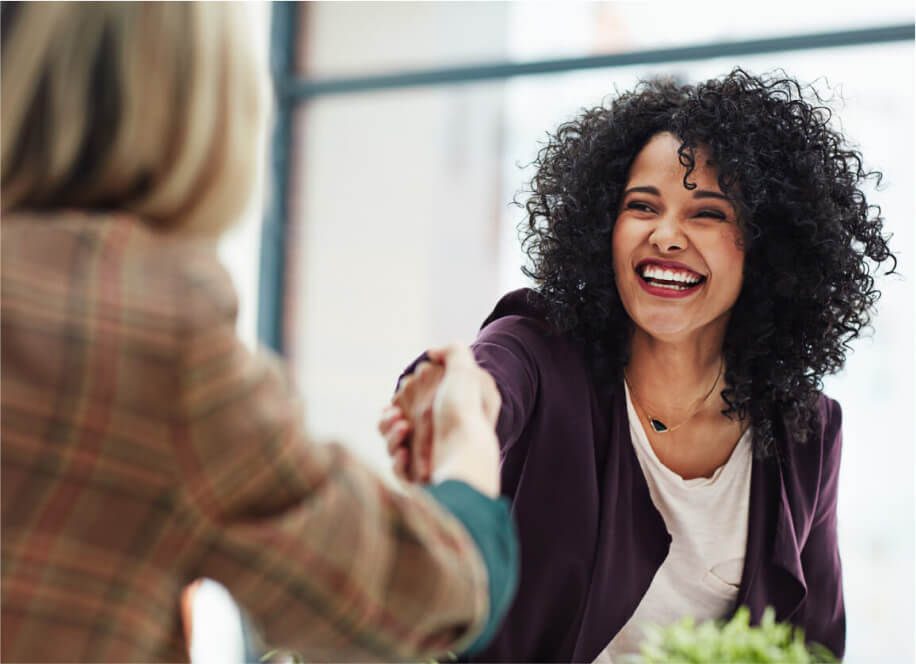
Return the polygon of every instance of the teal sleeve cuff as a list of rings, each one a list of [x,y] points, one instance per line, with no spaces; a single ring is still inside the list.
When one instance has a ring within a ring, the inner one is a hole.
[[[487,646],[496,633],[515,595],[518,586],[519,566],[518,539],[515,526],[510,513],[509,502],[506,498],[492,499],[477,491],[464,482],[452,480],[424,488],[429,494],[461,521],[475,542],[486,565],[489,578],[490,613],[483,631],[462,655],[473,655]]]

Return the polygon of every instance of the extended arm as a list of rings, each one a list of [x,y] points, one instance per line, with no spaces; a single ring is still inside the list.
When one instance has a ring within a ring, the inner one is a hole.
[[[178,518],[194,536],[191,541],[175,541],[176,557],[184,560],[191,576],[208,576],[223,583],[250,615],[271,646],[295,649],[310,660],[422,659],[466,647],[484,627],[489,613],[488,582],[485,563],[467,530],[422,489],[394,492],[339,445],[316,445],[305,437],[297,405],[277,363],[263,355],[251,355],[235,337],[234,313],[194,300],[195,285],[190,286],[188,309],[195,317],[183,331],[177,381],[181,418],[174,430],[174,451],[179,471]],[[485,526],[510,534],[508,513]]]

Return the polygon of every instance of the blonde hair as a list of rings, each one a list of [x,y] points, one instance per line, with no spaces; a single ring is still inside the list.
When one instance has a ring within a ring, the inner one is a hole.
[[[133,213],[160,227],[217,233],[238,217],[250,197],[262,157],[267,100],[267,72],[247,33],[246,8],[235,3],[200,2],[4,3],[2,59],[2,211],[68,208],[118,210]]]

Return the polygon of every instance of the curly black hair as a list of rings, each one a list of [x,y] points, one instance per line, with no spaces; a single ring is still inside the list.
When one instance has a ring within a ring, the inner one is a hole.
[[[615,285],[611,237],[632,160],[652,136],[667,131],[681,139],[679,158],[686,168],[683,184],[690,189],[696,147],[706,147],[717,169],[720,188],[736,203],[745,251],[745,280],[729,322],[724,348],[726,366],[723,415],[748,418],[753,427],[753,447],[759,458],[777,454],[778,427],[785,426],[788,441],[803,443],[819,428],[816,405],[824,376],[842,369],[849,343],[868,325],[879,294],[872,277],[879,264],[890,260],[892,273],[897,263],[882,232],[880,208],[868,204],[861,187],[871,177],[880,183],[881,173],[864,169],[862,157],[831,124],[831,110],[816,89],[803,86],[782,72],[756,77],[739,68],[720,78],[689,86],[663,80],[646,81],[605,105],[583,111],[577,119],[561,125],[539,151],[524,207],[528,216],[519,228],[530,265],[522,271],[534,280],[552,325],[582,345],[599,385],[619,383],[627,360],[632,323],[624,310]]]

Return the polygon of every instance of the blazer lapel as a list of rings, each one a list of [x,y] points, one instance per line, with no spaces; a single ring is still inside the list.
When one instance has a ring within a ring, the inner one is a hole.
[[[776,586],[776,591],[771,599],[779,620],[788,620],[794,616],[807,594],[807,585],[801,561],[801,550],[786,488],[785,471],[783,463],[777,464],[780,489],[772,563],[778,569],[782,571],[784,577],[781,583]]]
[[[602,505],[598,540],[590,587],[586,598],[583,616],[570,661],[593,661],[631,616],[648,589],[655,574],[668,554],[671,539],[661,515],[652,502],[648,487],[633,448],[623,385],[610,396],[611,429],[607,437],[609,446],[600,457],[605,462],[598,469],[602,490]]]
[[[799,609],[807,593],[807,586],[801,561],[801,553],[789,499],[783,464],[774,459],[761,460],[757,458],[753,460],[746,560],[736,607],[744,605],[748,606],[754,623],[759,622],[767,605],[774,607],[777,620],[790,620]]]

